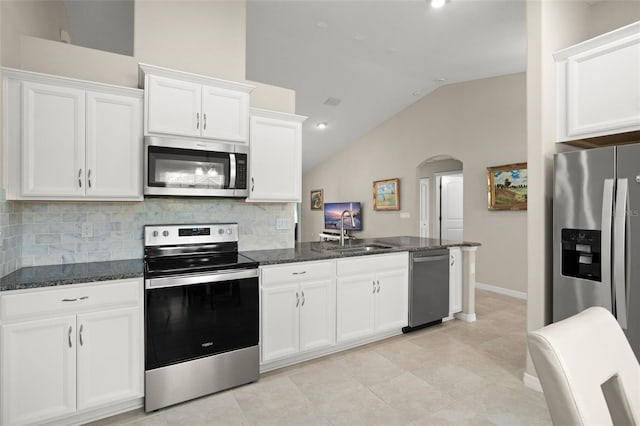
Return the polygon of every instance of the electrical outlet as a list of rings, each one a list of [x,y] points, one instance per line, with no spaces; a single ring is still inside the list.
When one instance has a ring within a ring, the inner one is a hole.
[[[83,238],[86,238],[94,236],[93,235],[92,224],[87,222],[83,223],[82,224],[82,228],[81,233]]]
[[[406,219],[410,218],[410,212],[401,212],[400,214],[400,218]]]

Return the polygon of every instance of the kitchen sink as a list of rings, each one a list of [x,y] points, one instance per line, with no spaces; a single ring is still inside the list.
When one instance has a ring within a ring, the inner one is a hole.
[[[327,250],[337,251],[344,252],[368,252],[380,250],[389,249],[393,247],[391,246],[379,244],[365,244],[367,245],[353,246],[345,246],[343,247],[339,246],[328,248]]]

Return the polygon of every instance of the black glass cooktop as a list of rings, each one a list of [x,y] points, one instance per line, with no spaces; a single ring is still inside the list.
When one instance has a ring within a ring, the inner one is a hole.
[[[174,256],[145,259],[145,277],[155,277],[177,275],[183,275],[193,273],[197,273],[214,272],[223,270],[244,269],[251,269],[259,267],[257,262],[237,253],[227,253],[223,254],[211,254],[196,256]]]

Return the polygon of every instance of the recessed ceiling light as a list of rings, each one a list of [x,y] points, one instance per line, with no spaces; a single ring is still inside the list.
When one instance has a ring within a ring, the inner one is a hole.
[[[444,6],[446,2],[446,0],[431,0],[430,5],[431,3],[431,7],[436,8],[440,8]]]
[[[442,77],[438,78],[433,79],[433,82],[440,83],[445,82],[446,80],[446,78]]]
[[[328,127],[328,123],[324,122],[320,122],[316,124],[316,127],[321,130],[323,130],[327,128]]]
[[[324,29],[328,27],[328,24],[326,22],[322,21],[318,21],[316,24],[317,27],[323,29]]]
[[[420,96],[422,92],[422,90],[420,89],[418,89],[412,92],[413,97],[414,96]]]

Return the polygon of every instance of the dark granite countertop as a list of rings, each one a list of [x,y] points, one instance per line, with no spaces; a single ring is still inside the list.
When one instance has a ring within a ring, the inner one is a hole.
[[[144,267],[142,259],[127,260],[26,267],[0,278],[0,292],[14,290],[58,286],[82,283],[144,277]],[[296,243],[295,248],[246,251],[241,253],[263,265],[310,261],[406,251],[423,251],[456,246],[479,246],[479,243],[443,240],[405,236],[395,237],[358,239],[348,240],[345,245],[346,248],[372,244],[387,245],[391,248],[379,249],[369,252],[342,252],[334,249],[338,246],[337,242],[314,242]]]
[[[0,292],[13,290],[57,286],[82,283],[143,277],[144,268],[142,259],[69,264],[26,267],[0,278]]]
[[[338,246],[338,242],[310,242],[296,243],[295,248],[245,251],[242,254],[264,265],[309,261],[315,261],[329,259],[407,251],[424,251],[457,246],[480,246],[479,243],[459,241],[453,241],[407,236],[356,239],[345,241],[345,248],[374,244],[387,245],[392,247],[387,249],[380,249],[369,252],[356,251],[352,252],[343,252],[334,249]]]

